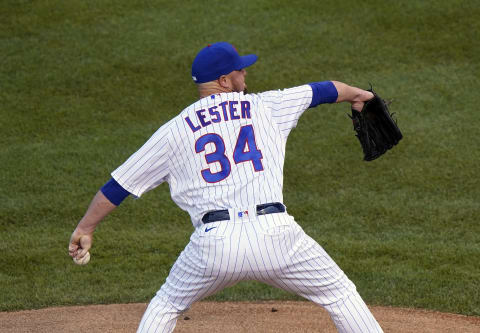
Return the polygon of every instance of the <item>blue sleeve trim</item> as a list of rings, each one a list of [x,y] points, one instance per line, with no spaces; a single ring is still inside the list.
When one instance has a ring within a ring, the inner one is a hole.
[[[336,103],[338,96],[338,92],[334,84],[330,81],[321,81],[323,82],[318,82],[308,83],[311,87],[313,92],[312,101],[309,108],[315,107],[320,104],[329,103]]]
[[[105,183],[101,189],[101,191],[109,201],[113,204],[117,206],[127,197],[131,193],[126,190],[112,178],[106,183]]]

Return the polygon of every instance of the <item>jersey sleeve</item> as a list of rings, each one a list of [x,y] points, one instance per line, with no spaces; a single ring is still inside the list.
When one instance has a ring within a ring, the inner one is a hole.
[[[153,135],[139,150],[129,157],[129,159],[114,171],[110,174],[123,188],[135,196],[139,197],[144,193],[156,187],[168,179],[169,173],[169,166],[170,156],[168,129],[167,123],[158,130]]]
[[[308,109],[312,101],[313,94],[311,86],[307,85],[303,85],[297,87],[281,90],[264,92],[259,94],[263,102],[265,108],[271,111],[273,121],[278,125],[283,136],[286,138],[292,129],[295,128],[300,117],[306,109]]]

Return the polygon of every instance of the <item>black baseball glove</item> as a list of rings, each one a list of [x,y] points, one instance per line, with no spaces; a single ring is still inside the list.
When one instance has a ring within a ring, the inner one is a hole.
[[[373,98],[365,103],[361,112],[352,109],[352,113],[350,117],[353,122],[353,126],[356,136],[359,140],[363,150],[365,161],[371,161],[379,157],[398,143],[403,137],[401,132],[397,125],[396,121],[391,117],[394,115],[389,112],[386,102],[375,93],[372,88],[367,90],[375,94]]]

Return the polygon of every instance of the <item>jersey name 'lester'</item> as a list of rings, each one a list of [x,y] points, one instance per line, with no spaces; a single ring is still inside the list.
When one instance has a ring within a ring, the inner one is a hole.
[[[198,122],[193,123],[189,116],[185,117],[185,120],[193,132],[197,132],[200,128],[205,127],[213,123],[218,123],[222,121],[234,120],[241,119],[251,119],[250,108],[250,101],[225,101],[206,109],[202,109],[195,112],[197,116]]]

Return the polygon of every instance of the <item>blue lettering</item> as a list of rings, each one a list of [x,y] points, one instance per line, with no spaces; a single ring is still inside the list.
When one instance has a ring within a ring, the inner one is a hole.
[[[223,102],[219,104],[222,108],[224,119],[224,121],[228,121],[227,110],[226,105],[228,102],[229,101],[224,101],[226,102]]]
[[[184,118],[190,128],[194,133],[203,127],[207,127],[213,123],[219,123],[223,120],[228,122],[229,118],[228,114],[230,114],[230,120],[247,119],[251,119],[251,105],[249,101],[225,101],[209,108],[208,109],[208,115],[207,113],[207,109],[202,109],[195,111],[196,115],[198,119],[198,123],[194,124],[188,116]],[[222,112],[219,111],[218,107],[222,107]],[[221,118],[223,113],[223,119]],[[241,115],[238,114],[241,112]],[[240,102],[240,106],[238,105]]]
[[[237,110],[235,106],[237,103],[238,105],[238,101],[230,101],[229,104],[230,115],[232,120],[240,119],[240,116],[236,115],[235,113]]]
[[[241,101],[241,115],[244,120],[246,118],[251,119],[250,108],[250,102],[248,101]]]
[[[217,107],[218,106],[214,106],[208,109],[209,113],[211,116],[215,116],[217,118],[211,118],[211,121],[215,123],[221,122],[221,118],[219,113],[218,111],[214,111]]]
[[[205,127],[212,123],[209,121],[205,122],[205,117],[207,117],[203,114],[205,111],[205,109],[201,109],[201,110],[196,111],[196,113],[200,121],[201,126],[204,127]]]
[[[185,119],[185,120],[191,129],[193,133],[194,132],[198,131],[201,127],[199,126],[195,127],[192,123],[188,116]]]

